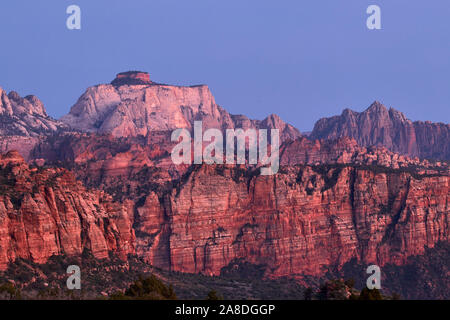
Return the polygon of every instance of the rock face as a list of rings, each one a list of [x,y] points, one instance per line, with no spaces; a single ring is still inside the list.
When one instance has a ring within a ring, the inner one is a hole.
[[[88,191],[68,172],[64,169],[31,169],[17,152],[10,152],[0,158],[0,270],[5,269],[8,263],[14,261],[18,258],[28,259],[37,263],[45,263],[50,256],[63,254],[72,255],[81,254],[84,249],[89,249],[96,258],[107,258],[110,251],[123,259],[130,253],[134,253],[135,238],[132,226],[132,206],[130,202],[125,202],[121,204],[113,202],[111,197],[100,191]]]
[[[403,264],[409,256],[422,253],[426,246],[432,248],[436,242],[449,240],[449,168],[447,163],[408,158],[389,151],[385,148],[359,147],[355,140],[346,137],[331,141],[313,141],[303,138],[283,143],[280,149],[281,166],[278,174],[268,177],[260,176],[256,168],[241,166],[198,166],[170,168],[164,164],[171,158],[159,141],[133,140],[108,136],[61,136],[47,146],[43,145],[39,157],[54,151],[52,161],[76,163],[73,169],[79,179],[90,186],[100,187],[119,201],[134,200],[134,229],[136,233],[136,254],[153,265],[167,270],[220,275],[221,269],[242,259],[252,263],[266,265],[266,276],[300,276],[305,274],[321,276],[327,266],[340,266],[354,257],[362,263]]]
[[[18,151],[26,160],[30,160],[30,155],[37,144],[38,145],[41,141],[40,137],[17,136],[0,136],[0,153],[5,153],[9,151]]]
[[[414,122],[414,124],[417,144],[419,149],[419,156],[426,158],[437,159],[441,159],[450,160],[450,125],[442,123],[433,123],[428,121],[422,122],[423,121]]]
[[[30,152],[43,136],[51,134],[55,132],[67,128],[64,124],[55,120],[48,116],[42,102],[36,97],[31,95],[24,98],[20,97],[17,92],[12,91],[8,94],[0,87],[0,153],[4,153],[11,150],[17,150],[28,160]]]
[[[266,276],[322,275],[327,266],[341,266],[353,257],[364,263],[376,263],[381,266],[387,263],[403,264],[408,256],[422,253],[425,246],[432,247],[439,241],[449,241],[449,175],[415,177],[407,172],[387,170],[383,172],[369,167],[349,166],[338,167],[301,166],[285,168],[282,173],[269,177],[240,174],[234,169],[203,166],[190,174],[185,183],[161,199],[151,193],[138,209],[139,214],[135,224],[138,235],[138,253],[156,266],[176,271],[193,273],[220,274],[222,268],[240,259],[256,264],[267,265]]]
[[[360,146],[383,146],[394,152],[412,156],[418,156],[422,158],[443,159],[450,159],[450,146],[448,142],[450,138],[450,125],[442,123],[420,122],[413,122],[405,117],[403,113],[391,108],[389,110],[379,102],[374,102],[368,109],[359,113],[346,108],[340,116],[321,119],[317,122],[311,135],[311,139],[334,139],[345,136],[354,138]]]
[[[19,136],[34,137],[53,132],[64,127],[64,125],[48,116],[42,103],[37,97],[31,95],[24,98],[20,97],[18,93],[12,91],[7,95],[5,91],[0,87],[0,136]]]
[[[325,164],[350,164],[370,166],[379,166],[392,169],[416,168],[422,168],[418,171],[429,172],[427,173],[438,171],[448,172],[448,162],[433,161],[416,157],[412,158],[392,152],[384,147],[360,147],[353,138],[344,137],[332,140],[316,140],[312,141],[304,137],[293,141],[288,141],[282,144],[280,151],[280,165],[294,166],[300,164],[322,165]]]
[[[238,127],[243,128],[247,127],[272,129],[276,125],[280,132],[281,139],[294,139],[301,136],[300,132],[277,117],[273,115],[262,121],[251,120],[244,116],[233,116],[217,105],[211,92],[206,85],[202,85],[186,87],[157,84],[150,81],[148,74],[139,72],[126,72],[118,75],[111,85],[100,85],[88,88],[71,110],[69,114],[60,119],[71,127],[87,132],[109,133],[117,137],[146,136],[151,132],[158,131],[171,131],[178,128],[186,128],[191,129],[195,120],[202,121],[205,128],[214,128],[221,129]]]

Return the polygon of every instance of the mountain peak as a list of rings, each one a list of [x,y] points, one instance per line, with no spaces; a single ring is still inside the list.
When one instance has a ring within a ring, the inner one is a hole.
[[[8,95],[8,98],[11,100],[18,101],[22,98],[21,97],[16,91],[10,91]]]
[[[375,101],[364,111],[367,112],[387,112],[387,108],[380,102],[379,101]]]
[[[67,115],[63,116],[60,120],[73,129],[89,132],[107,133],[117,137],[126,137],[147,136],[150,132],[159,131],[170,131],[180,128],[191,129],[195,121],[202,121],[206,128],[224,128],[249,127],[265,129],[280,129],[280,139],[294,139],[301,135],[295,128],[285,123],[276,115],[272,115],[262,121],[249,119],[244,116],[233,116],[216,104],[214,97],[208,87],[204,85],[188,86],[177,86],[161,84],[152,82],[148,73],[139,71],[129,71],[118,74],[115,80],[109,85],[98,85],[87,89]]]
[[[354,138],[361,146],[379,146],[381,145],[394,152],[408,155],[413,157],[418,156],[422,158],[443,159],[449,159],[450,151],[445,142],[448,138],[450,130],[450,126],[433,124],[425,124],[418,122],[412,122],[401,112],[392,108],[387,109],[381,102],[375,101],[364,112],[354,112],[349,109],[345,109],[340,116],[320,119],[315,125],[310,138],[317,139],[334,139],[345,136]],[[440,142],[430,145],[430,140]]]
[[[13,136],[25,136],[29,137],[34,136],[38,136],[45,133],[52,132],[64,127],[65,125],[49,117],[46,112],[44,105],[36,96],[30,95],[23,98],[17,92],[12,91],[8,94],[2,89],[0,87],[0,121],[2,125],[0,128],[0,135]]]

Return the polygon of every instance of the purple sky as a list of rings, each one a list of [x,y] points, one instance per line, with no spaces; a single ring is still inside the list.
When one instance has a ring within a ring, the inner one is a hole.
[[[75,0],[43,1],[5,0],[0,2],[0,86],[7,90],[16,90],[22,95],[35,94],[44,102],[50,115],[57,118],[66,113],[88,86],[110,82],[118,72],[133,70],[148,71],[154,81],[178,85],[208,84],[220,105],[232,113],[240,113],[259,120],[273,112],[303,131],[311,130],[315,121],[322,117],[338,114],[347,107],[361,112],[376,99],[403,112],[411,119],[450,122],[450,0],[371,0],[362,0],[222,1],[200,0],[191,1],[171,0]],[[82,31],[66,30],[66,7],[75,3],[82,8]],[[371,4],[380,5],[382,12],[382,30],[371,31],[366,28],[366,8]]]

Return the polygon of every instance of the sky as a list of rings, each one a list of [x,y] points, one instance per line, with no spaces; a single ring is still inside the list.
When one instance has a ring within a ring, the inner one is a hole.
[[[1,0],[0,5],[0,86],[9,91],[14,90],[23,96],[33,93],[43,101],[50,116],[58,118],[67,113],[87,87],[112,81],[117,73],[130,70],[148,71],[155,82],[182,85],[208,84],[218,103],[232,114],[244,114],[255,119],[263,119],[273,112],[302,131],[310,131],[319,118],[340,114],[345,107],[362,112],[375,100],[401,111],[412,120],[426,120],[449,123],[450,114],[450,0],[278,0],[274,1],[226,0],[127,0],[57,0]],[[81,8],[81,30],[68,30],[66,8],[73,3]],[[381,7],[381,30],[369,30],[366,25],[368,6],[373,4]]]

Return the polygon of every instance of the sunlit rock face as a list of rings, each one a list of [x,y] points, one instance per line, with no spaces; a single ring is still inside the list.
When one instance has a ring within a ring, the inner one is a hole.
[[[239,169],[223,169],[204,165],[190,174],[186,181],[179,187],[160,199],[153,193],[149,194],[139,206],[135,224],[137,232],[137,253],[155,266],[176,271],[219,275],[224,267],[240,259],[256,264],[267,266],[266,275],[271,277],[305,275],[322,275],[327,266],[340,266],[354,258],[363,263],[375,263],[382,266],[388,263],[404,264],[409,256],[422,254],[426,247],[433,247],[438,241],[449,241],[449,175],[416,177],[406,172],[377,172],[377,168],[348,166],[336,167],[301,166],[284,168],[275,176],[239,175]]]
[[[126,72],[117,75],[116,79],[110,84],[103,84],[88,88],[68,114],[60,119],[72,128],[88,132],[109,133],[117,137],[138,136],[145,136],[154,131],[168,131],[180,128],[192,129],[195,120],[202,121],[205,128],[215,128],[219,129],[232,128],[265,128],[270,129],[275,128],[280,130],[281,139],[294,139],[302,135],[298,130],[282,121],[278,116],[272,115],[262,121],[251,120],[244,116],[237,116],[231,115],[217,104],[210,90],[207,85],[187,86],[176,86],[160,84],[150,81],[149,73],[137,72]]]
[[[36,96],[30,95],[23,98],[17,92],[11,91],[8,95],[0,86],[0,136],[14,136],[35,137],[51,133],[65,127],[64,124],[49,117],[46,112],[43,104]]]
[[[0,270],[4,270],[10,262],[20,258],[25,259],[38,263],[44,263],[53,255],[80,255],[84,249],[89,249],[96,258],[108,258],[110,251],[122,259],[126,259],[127,254],[134,254],[135,239],[132,224],[133,215],[132,204],[128,201],[121,203],[113,202],[110,196],[101,191],[88,191],[68,170],[57,168],[39,170],[31,168],[17,152],[12,151],[4,155],[0,155]]]
[[[8,95],[0,86],[0,153],[4,153],[11,150],[17,150],[24,157],[28,160],[31,151],[43,136],[47,136],[59,131],[68,129],[66,125],[48,116],[43,104],[36,96],[30,95],[23,98],[17,92],[11,91]]]

